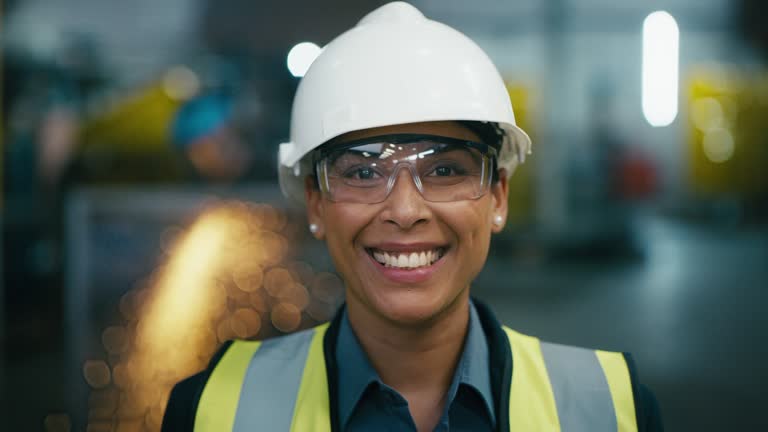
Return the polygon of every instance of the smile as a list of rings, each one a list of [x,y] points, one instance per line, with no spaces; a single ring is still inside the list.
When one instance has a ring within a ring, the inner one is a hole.
[[[428,250],[405,252],[392,252],[376,249],[367,249],[367,252],[379,263],[387,267],[409,269],[430,266],[440,259],[445,254],[446,248],[436,248]]]

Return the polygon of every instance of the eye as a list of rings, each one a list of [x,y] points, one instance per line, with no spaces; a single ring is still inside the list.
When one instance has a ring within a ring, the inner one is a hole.
[[[364,166],[365,167],[357,167],[349,170],[345,173],[345,177],[357,180],[370,180],[379,177],[379,175],[373,168]]]
[[[442,165],[439,165],[433,168],[431,172],[427,175],[438,177],[445,177],[458,176],[466,174],[466,170],[463,169],[455,164],[446,164]]]
[[[451,167],[445,166],[439,166],[441,167],[437,167],[434,171],[434,175],[439,176],[450,176],[454,171]]]

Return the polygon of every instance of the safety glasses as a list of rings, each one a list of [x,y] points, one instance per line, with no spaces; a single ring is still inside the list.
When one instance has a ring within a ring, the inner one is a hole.
[[[331,201],[345,203],[378,203],[384,201],[393,189],[401,169],[406,169],[410,172],[412,180],[424,199],[431,202],[445,202],[478,199],[488,191],[492,178],[493,161],[496,156],[496,149],[486,144],[441,136],[420,134],[393,134],[372,137],[320,148],[315,152],[314,161],[318,182],[323,195]]]

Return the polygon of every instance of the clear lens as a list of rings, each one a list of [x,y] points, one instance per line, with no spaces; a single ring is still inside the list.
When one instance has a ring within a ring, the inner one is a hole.
[[[427,201],[439,202],[475,199],[483,195],[490,185],[492,149],[459,144],[434,141],[420,140],[415,142],[401,143],[374,142],[327,152],[318,165],[318,175],[323,190],[327,197],[336,202],[375,203],[385,200],[394,186],[399,170],[405,168],[409,170],[416,186]]]

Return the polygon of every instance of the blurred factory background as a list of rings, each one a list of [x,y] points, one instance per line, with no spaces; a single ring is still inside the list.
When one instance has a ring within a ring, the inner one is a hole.
[[[0,429],[10,431],[157,431],[169,388],[175,381],[201,368],[221,341],[234,337],[269,337],[326,321],[342,301],[342,286],[322,245],[308,237],[303,212],[284,203],[276,183],[276,148],[287,137],[291,102],[300,76],[318,49],[384,1],[372,0],[160,0],[69,0],[3,0],[2,5],[2,120],[0,124],[2,249],[0,303]],[[768,283],[768,4],[759,0],[475,0],[413,0],[426,15],[465,32],[490,54],[505,78],[520,123],[534,138],[534,156],[511,178],[511,224],[494,241],[488,264],[474,287],[477,296],[492,303],[503,322],[515,328],[553,341],[634,352],[643,381],[655,390],[669,431],[768,430],[765,362],[768,321],[764,313]]]

